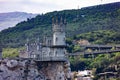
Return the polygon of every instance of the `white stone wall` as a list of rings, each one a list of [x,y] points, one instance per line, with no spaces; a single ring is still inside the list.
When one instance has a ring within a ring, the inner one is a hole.
[[[66,45],[65,42],[65,32],[55,32],[53,35],[53,45]]]
[[[65,57],[65,49],[63,48],[54,48],[54,56],[57,57]]]

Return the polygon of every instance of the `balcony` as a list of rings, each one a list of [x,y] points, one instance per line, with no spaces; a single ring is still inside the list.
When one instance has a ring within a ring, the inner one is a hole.
[[[36,57],[38,58],[33,58],[37,61],[55,61],[56,62],[61,61],[65,62],[63,61],[67,61],[67,57]]]

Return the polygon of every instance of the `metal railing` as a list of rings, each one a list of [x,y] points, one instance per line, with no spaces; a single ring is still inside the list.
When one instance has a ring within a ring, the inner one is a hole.
[[[62,57],[64,56],[59,57],[56,56],[52,57],[36,57],[35,60],[40,61],[66,61],[67,59],[67,57]]]
[[[105,54],[117,52],[120,52],[120,49],[115,49],[117,50],[104,50],[98,51],[86,52],[81,52],[71,53],[67,55],[70,56],[77,56],[81,54],[86,55],[90,55],[91,54],[95,55],[100,54]]]

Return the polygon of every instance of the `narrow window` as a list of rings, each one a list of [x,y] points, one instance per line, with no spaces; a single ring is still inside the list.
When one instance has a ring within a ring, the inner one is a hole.
[[[48,45],[50,45],[50,40],[48,40]]]
[[[57,43],[58,39],[56,36],[56,41]]]
[[[57,52],[56,50],[56,54],[57,56]]]
[[[65,38],[63,39],[64,41],[65,43]]]
[[[58,55],[56,50],[55,55],[56,57]]]
[[[51,46],[52,42],[52,41],[50,40],[49,42]]]

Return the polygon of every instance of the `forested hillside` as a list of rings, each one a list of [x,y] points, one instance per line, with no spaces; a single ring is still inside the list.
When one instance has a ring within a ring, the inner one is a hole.
[[[30,19],[27,20],[17,24],[15,27],[4,30],[0,32],[0,40],[4,46],[5,44],[7,48],[9,46],[16,47],[24,45],[25,42],[27,38],[34,39],[38,38],[38,37],[42,39],[43,35],[48,34],[46,35],[50,35],[51,34],[52,18],[58,18],[63,17],[67,22],[67,37],[72,37],[78,35],[77,38],[81,38],[80,36],[81,33],[85,35],[90,32],[92,32],[96,31],[96,34],[99,29],[99,31],[106,30],[106,31],[108,30],[112,33],[108,35],[113,35],[114,31],[117,35],[119,35],[120,27],[120,2],[115,3],[101,5],[88,7],[76,10],[70,10],[56,11],[44,14],[39,15],[34,18]],[[95,33],[92,33],[89,35],[93,35]],[[114,39],[112,42],[114,43]],[[119,39],[118,42],[115,43],[119,43]],[[107,42],[103,43],[106,44],[106,43]],[[102,39],[102,36],[101,37]]]

